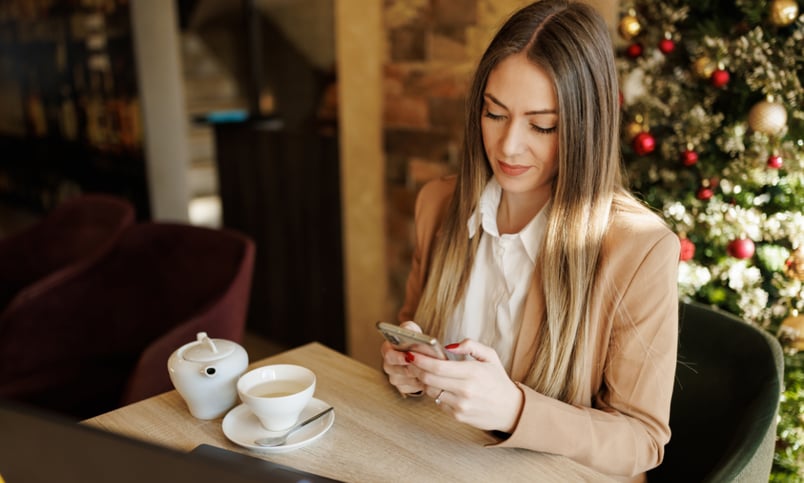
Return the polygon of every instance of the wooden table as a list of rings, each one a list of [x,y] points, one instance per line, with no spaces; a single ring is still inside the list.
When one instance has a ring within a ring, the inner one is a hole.
[[[186,451],[205,443],[241,452],[339,480],[359,482],[462,481],[557,481],[611,481],[606,477],[565,457],[517,449],[483,447],[495,440],[490,434],[458,422],[439,410],[430,398],[401,398],[381,372],[317,343],[312,343],[251,364],[251,368],[276,363],[304,364],[318,375],[315,397],[335,406],[335,423],[326,434],[312,443],[289,453],[271,454],[254,453],[229,441],[221,430],[221,419],[204,421],[193,418],[178,393],[171,391],[95,417],[83,423],[131,437]]]

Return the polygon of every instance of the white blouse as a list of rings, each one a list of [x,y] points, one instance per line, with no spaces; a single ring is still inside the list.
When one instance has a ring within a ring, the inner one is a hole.
[[[497,213],[501,198],[502,188],[493,176],[487,184],[479,202],[478,209],[468,220],[469,238],[474,237],[481,226],[485,234],[481,239],[467,286],[463,298],[457,307],[447,327],[445,344],[459,342],[465,338],[471,338],[495,349],[506,370],[510,372],[513,351],[521,324],[524,306],[546,222],[546,211],[545,207],[517,234],[499,234],[497,223]]]

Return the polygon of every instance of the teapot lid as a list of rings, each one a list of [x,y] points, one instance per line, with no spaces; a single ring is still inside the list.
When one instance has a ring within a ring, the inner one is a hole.
[[[221,359],[226,357],[233,353],[238,345],[234,342],[222,339],[213,339],[209,338],[206,332],[199,332],[197,335],[197,342],[190,344],[183,354],[184,359],[194,362],[209,362]]]

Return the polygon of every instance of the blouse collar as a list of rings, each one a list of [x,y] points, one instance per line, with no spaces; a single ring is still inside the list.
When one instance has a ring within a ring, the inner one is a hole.
[[[477,235],[478,227],[482,227],[483,231],[496,238],[501,238],[497,223],[497,213],[501,199],[502,189],[496,178],[492,176],[487,183],[481,196],[477,207],[467,221],[467,225],[470,239]],[[521,239],[525,249],[531,261],[535,262],[539,247],[545,230],[548,208],[550,200],[545,205],[528,223],[520,232],[514,235],[502,235],[506,236],[517,236]]]

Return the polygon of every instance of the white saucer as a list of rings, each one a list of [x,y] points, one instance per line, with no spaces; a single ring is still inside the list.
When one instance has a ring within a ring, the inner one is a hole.
[[[228,439],[236,444],[257,452],[268,453],[281,453],[297,449],[314,441],[327,432],[334,422],[334,411],[300,429],[289,436],[286,444],[278,447],[265,447],[254,444],[255,440],[259,438],[281,435],[283,431],[275,432],[269,431],[262,427],[258,419],[245,404],[240,404],[227,413],[222,422],[222,428],[225,435]],[[304,420],[328,408],[329,404],[313,397],[301,414],[299,420]]]

